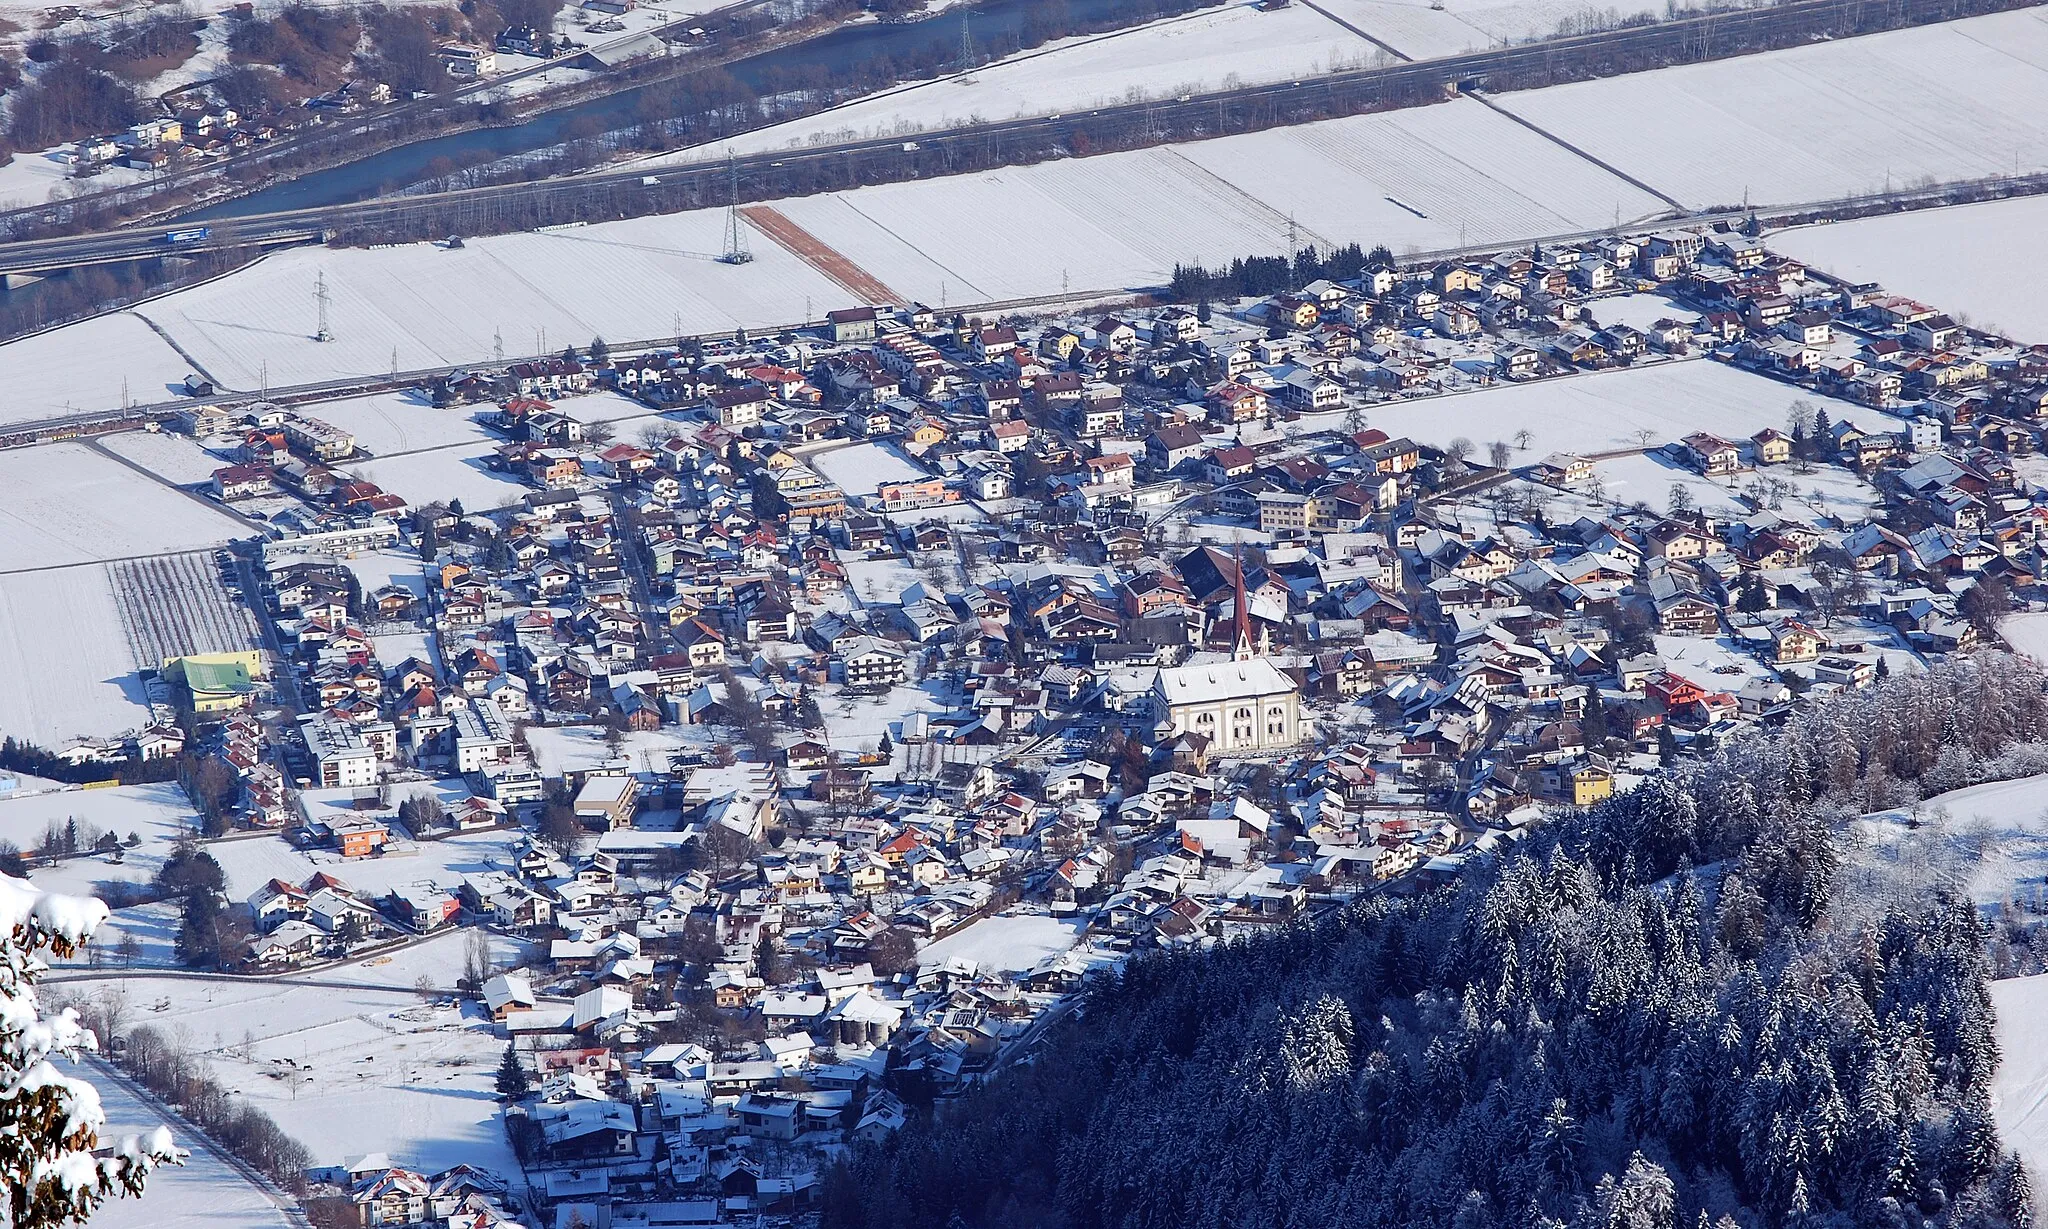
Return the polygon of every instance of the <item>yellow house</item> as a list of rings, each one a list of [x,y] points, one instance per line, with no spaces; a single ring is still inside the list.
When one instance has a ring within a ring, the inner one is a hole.
[[[1573,805],[1583,807],[1610,797],[1613,792],[1614,779],[1611,771],[1598,765],[1588,764],[1575,769],[1569,776]]]
[[[904,439],[910,445],[928,447],[943,441],[948,437],[943,426],[934,419],[921,418],[911,423]]]
[[[1079,344],[1080,338],[1074,333],[1067,330],[1057,330],[1050,333],[1042,339],[1040,351],[1050,357],[1063,361],[1069,358],[1073,351]]]
[[[849,871],[848,877],[851,890],[856,893],[870,893],[884,890],[888,885],[888,867],[878,859],[865,859]]]
[[[1766,429],[1751,436],[1757,461],[1761,464],[1779,464],[1790,460],[1792,455],[1792,442],[1789,437],[1773,429]]]
[[[1787,620],[1772,630],[1775,652],[1775,661],[1780,664],[1813,661],[1818,658],[1822,644],[1820,636],[1808,626],[1796,620]]]

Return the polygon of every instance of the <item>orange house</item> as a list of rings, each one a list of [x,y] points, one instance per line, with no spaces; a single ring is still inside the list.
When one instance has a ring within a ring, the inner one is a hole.
[[[342,821],[334,826],[334,834],[337,846],[344,858],[367,857],[377,853],[388,838],[388,830],[381,822],[365,818]]]

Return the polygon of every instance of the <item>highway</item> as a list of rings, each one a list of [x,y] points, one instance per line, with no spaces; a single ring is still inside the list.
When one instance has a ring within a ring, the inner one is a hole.
[[[884,182],[946,173],[957,155],[973,152],[977,166],[992,150],[1009,164],[1059,156],[1090,145],[1089,132],[1109,133],[1130,121],[1195,136],[1296,122],[1387,103],[1426,100],[1531,70],[1551,71],[1566,63],[1594,71],[1647,57],[1670,63],[1707,59],[1752,45],[1759,35],[1825,37],[1825,32],[1867,10],[1865,0],[1790,0],[1772,7],[1734,11],[1416,62],[1402,63],[1088,111],[961,126],[918,134],[745,155],[734,160],[742,199],[763,200],[815,190],[821,164],[832,169],[834,182]],[[173,245],[164,239],[175,223],[0,244],[0,274],[40,272],[165,254],[295,242],[348,231],[420,232],[428,217],[473,216],[486,224],[492,211],[538,203],[571,204],[588,220],[623,215],[633,195],[657,191],[681,207],[723,203],[730,191],[728,162],[722,159],[656,169],[631,166],[536,181],[378,199],[216,221],[204,239]],[[1945,0],[1899,0],[1899,11],[1927,20],[1952,14]]]

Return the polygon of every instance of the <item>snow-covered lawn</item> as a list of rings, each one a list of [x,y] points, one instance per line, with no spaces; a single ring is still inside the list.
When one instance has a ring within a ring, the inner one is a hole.
[[[1774,680],[1775,673],[1730,637],[1705,638],[1659,635],[1654,638],[1656,651],[1672,673],[1710,691],[1736,692],[1750,679]]]
[[[956,958],[971,960],[984,971],[1025,972],[1050,957],[1071,949],[1081,938],[1084,926],[1077,920],[1037,914],[1006,914],[982,919],[921,949],[917,957],[920,966],[935,966]]]
[[[153,554],[218,544],[240,535],[239,526],[226,515],[142,477],[83,445],[66,443],[0,453],[0,572]]]
[[[96,789],[65,789],[0,799],[0,837],[24,849],[33,849],[48,825],[73,819],[125,839],[132,833],[140,838],[140,845],[124,851],[120,864],[95,856],[74,858],[32,870],[31,879],[45,889],[76,895],[94,895],[99,883],[109,881],[147,881],[153,877],[185,829],[195,822],[193,807],[175,782]]]
[[[1814,396],[1811,392],[1711,360],[1699,359],[1560,378],[1371,407],[1363,412],[1368,426],[1438,446],[1462,435],[1484,448],[1492,440],[1512,440],[1517,430],[1528,429],[1533,436],[1528,453],[1518,453],[1517,464],[1532,463],[1553,450],[1584,454],[1638,447],[1637,431],[1649,430],[1653,447],[1705,429],[1737,442],[1766,427],[1785,429],[1790,403],[1801,398],[1824,405],[1833,420],[1847,415],[1867,430],[1899,429],[1899,423],[1887,415]],[[1653,499],[1661,508],[1661,488]]]
[[[1742,505],[1729,490],[1659,451],[1606,458],[1596,462],[1595,472],[1610,502],[1627,505],[1639,502],[1660,513],[1673,511],[1673,488],[1683,488],[1692,506],[1704,511],[1721,514],[1742,512]]]
[[[107,566],[92,565],[0,575],[0,679],[0,732],[51,746],[80,736],[111,735],[147,723],[147,700],[130,648]],[[143,479],[129,475],[136,487],[149,486]]]
[[[899,685],[880,695],[857,695],[846,693],[831,697],[819,696],[819,704],[831,745],[842,749],[863,750],[874,749],[885,735],[895,742],[900,742],[902,720],[914,712],[938,713],[947,711],[950,704],[929,685],[923,686]]]
[[[615,757],[605,744],[605,732],[600,726],[528,726],[528,737],[538,768],[549,777],[597,768]],[[631,762],[635,771],[666,772],[672,754],[685,749],[701,749],[714,741],[708,728],[700,727],[669,727],[661,730],[627,732],[619,753]]]
[[[2027,9],[1925,27],[1817,43],[1796,48],[1499,96],[1502,106],[1694,208],[1805,202],[1907,186],[1927,178],[1940,181],[2039,170],[2048,165],[2048,14]]]
[[[1912,296],[1991,331],[2004,332],[2023,344],[2048,340],[2048,303],[2035,289],[2041,275],[2048,272],[2048,198],[2027,198],[1884,216],[1832,225],[1798,228],[1770,236],[1770,247],[1851,281],[1878,280],[1895,293]]]
[[[187,436],[159,432],[137,431],[99,437],[99,442],[109,450],[180,486],[209,483],[213,472],[232,461],[214,455]]]
[[[873,560],[846,553],[841,559],[849,584],[862,603],[869,605],[891,605],[899,603],[904,590],[923,579],[908,560],[895,556]]]
[[[0,208],[15,208],[42,204],[80,188],[90,191],[104,191],[138,182],[148,177],[146,172],[123,167],[110,167],[85,181],[72,178],[74,163],[61,156],[69,151],[70,146],[56,146],[44,150],[15,152],[11,161],[0,167]]]
[[[812,459],[813,466],[828,479],[836,483],[851,496],[872,495],[881,484],[921,480],[931,476],[890,444],[865,442],[816,454]]]
[[[1626,325],[1646,331],[1659,320],[1672,319],[1687,323],[1697,321],[1699,313],[1685,308],[1663,295],[1651,293],[1634,293],[1593,300],[1586,305],[1596,323],[1603,326]]]

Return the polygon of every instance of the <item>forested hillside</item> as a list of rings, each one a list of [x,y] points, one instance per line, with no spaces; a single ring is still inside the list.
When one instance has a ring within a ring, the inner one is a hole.
[[[2029,1178],[2002,1149],[1986,1100],[1995,1064],[1983,921],[1921,866],[1866,857],[1842,843],[1840,818],[1983,780],[2041,770],[2048,704],[2041,675],[2012,658],[1988,655],[1827,703],[1584,815],[1556,822],[1501,860],[1471,867],[1456,886],[1411,899],[1373,897],[1331,920],[1212,950],[1135,959],[1024,1066],[851,1160],[828,1183],[827,1229],[1056,1226],[1155,1229],[1206,1226],[2007,1226],[2031,1222]]]

